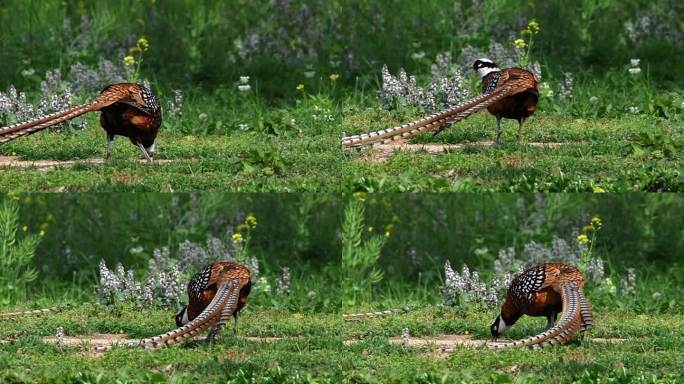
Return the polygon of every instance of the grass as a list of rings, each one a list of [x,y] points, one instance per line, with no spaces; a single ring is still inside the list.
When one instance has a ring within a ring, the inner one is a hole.
[[[173,162],[153,165],[138,163],[139,151],[124,138],[115,140],[113,159],[105,164],[81,164],[48,170],[5,167],[0,175],[0,189],[10,191],[183,191],[198,190],[263,191],[445,191],[684,191],[681,150],[684,146],[684,132],[679,121],[652,117],[623,115],[619,117],[579,118],[564,114],[539,112],[526,123],[523,133],[524,142],[557,142],[565,144],[556,148],[539,148],[516,142],[514,122],[504,121],[503,145],[495,147],[470,146],[444,154],[396,153],[382,163],[368,160],[370,154],[342,153],[338,140],[343,132],[352,133],[376,129],[412,120],[421,114],[415,111],[388,112],[354,99],[338,102],[323,96],[300,97],[291,107],[271,108],[251,99],[227,102],[230,107],[223,110],[221,102],[195,97],[185,107],[184,118],[166,121],[157,142],[157,158]],[[103,157],[105,137],[94,116],[89,116],[89,128],[83,131],[67,133],[44,132],[1,146],[0,155],[17,155],[22,160],[64,160]],[[493,140],[496,121],[486,113],[480,113],[450,128],[434,139],[426,134],[414,142],[466,143]],[[249,122],[251,129],[244,131],[233,128],[243,121]],[[199,121],[200,111],[207,111],[211,117],[205,121]]]
[[[114,309],[85,305],[45,316],[0,322],[0,338],[18,338],[17,343],[0,345],[0,379],[6,382],[168,382],[232,382],[236,383],[331,382],[375,383],[384,382],[408,383],[505,382],[680,382],[683,378],[681,369],[684,359],[681,349],[684,338],[679,331],[684,325],[681,315],[669,314],[652,315],[625,310],[595,308],[596,325],[587,339],[542,351],[516,350],[497,352],[462,347],[446,357],[435,357],[430,351],[388,343],[388,338],[399,336],[403,327],[408,327],[412,336],[420,336],[467,333],[478,339],[485,339],[494,311],[471,310],[463,312],[436,306],[420,308],[404,314],[356,322],[343,322],[337,313],[296,313],[248,306],[242,318],[240,338],[224,331],[214,345],[194,342],[153,351],[117,348],[97,357],[92,356],[81,347],[64,347],[43,343],[40,336],[53,335],[57,326],[63,326],[67,335],[83,335],[93,333],[125,333],[132,337],[141,337],[168,331],[173,325],[173,313],[169,311],[127,308]],[[508,336],[515,339],[542,329],[544,320],[526,318],[513,328]],[[623,338],[628,340],[618,344],[607,344],[590,340],[593,338]],[[247,340],[241,336],[280,337],[284,339],[271,342]]]

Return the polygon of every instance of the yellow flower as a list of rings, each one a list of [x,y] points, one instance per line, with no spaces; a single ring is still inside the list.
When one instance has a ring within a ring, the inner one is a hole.
[[[578,234],[577,240],[579,244],[584,244],[588,243],[589,240],[587,235],[585,234],[580,234],[579,236]]]
[[[304,84],[299,84],[296,88],[296,90],[300,91],[304,91],[305,87]]]
[[[591,223],[592,227],[596,228],[597,229],[601,227],[602,226],[602,222],[601,218],[597,215],[592,218]]]
[[[123,57],[123,61],[126,66],[131,66],[135,65],[136,61],[134,57],[130,55]]]
[[[528,29],[532,32],[536,34],[537,33],[540,31],[540,24],[534,19],[532,19],[528,24]]]
[[[391,233],[388,231],[385,232],[385,237],[388,238],[391,236]]]
[[[340,75],[336,73],[332,74],[331,74],[329,78],[330,78],[330,80],[334,82],[337,81],[340,77]]]
[[[28,226],[26,225],[25,224],[22,228],[22,229],[24,232],[28,231]]]
[[[606,191],[606,190],[600,187],[596,186],[593,187],[593,192],[596,193],[605,193]]]
[[[526,44],[525,40],[521,39],[516,39],[514,42],[515,47],[519,49],[525,48],[527,44]]]
[[[245,219],[245,223],[251,228],[255,228],[257,224],[257,220],[255,216],[253,214],[249,214]]]
[[[143,51],[146,51],[149,47],[149,41],[144,37],[140,37],[137,42],[136,46]]]
[[[39,233],[39,236],[43,237],[45,234],[45,230],[43,230],[41,229]]]
[[[359,201],[364,202],[366,199],[366,194],[363,192],[356,192],[352,195]]]
[[[244,239],[243,240],[243,236],[239,233],[236,233],[232,235],[232,243],[235,245],[242,243]]]
[[[374,230],[375,229],[371,226],[368,227],[368,232],[373,232]]]

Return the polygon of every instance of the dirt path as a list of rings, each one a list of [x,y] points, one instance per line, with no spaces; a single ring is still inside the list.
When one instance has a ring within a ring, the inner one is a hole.
[[[397,150],[415,152],[420,151],[424,151],[430,154],[440,154],[451,151],[461,150],[468,147],[490,147],[494,145],[494,141],[482,141],[463,144],[408,144],[404,143],[384,144],[379,144],[372,147],[363,157],[368,160],[375,163],[380,163],[388,159]],[[529,142],[523,144],[537,148],[556,148],[568,145],[574,145],[579,143],[571,142]]]
[[[100,158],[96,158],[73,160],[66,160],[62,161],[58,160],[20,160],[18,156],[0,156],[0,167],[29,168],[36,168],[42,171],[48,171],[63,166],[71,166],[79,164],[104,164],[107,160]],[[155,164],[165,164],[174,162],[174,160],[155,160]],[[142,159],[138,159],[134,161],[142,163],[146,163],[146,160]]]

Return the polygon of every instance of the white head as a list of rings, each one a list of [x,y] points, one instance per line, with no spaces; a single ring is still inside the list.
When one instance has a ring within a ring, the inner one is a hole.
[[[473,65],[473,69],[477,71],[481,78],[483,78],[488,74],[497,71],[501,71],[498,67],[492,60],[485,58],[477,59]]]
[[[186,305],[175,317],[177,327],[180,327],[190,322],[190,321],[187,310],[187,306]]]
[[[490,328],[493,340],[495,340],[507,330],[511,326],[506,324],[506,323],[501,315],[499,315],[494,321],[492,324]]]

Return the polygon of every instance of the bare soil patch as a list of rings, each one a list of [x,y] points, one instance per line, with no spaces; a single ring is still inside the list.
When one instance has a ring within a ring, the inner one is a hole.
[[[451,151],[462,150],[468,147],[490,147],[494,146],[494,141],[483,141],[461,144],[409,144],[403,143],[383,144],[379,144],[367,149],[368,152],[364,154],[363,158],[374,163],[380,163],[386,160],[396,151],[400,150],[414,152],[423,151],[429,154],[436,155]],[[578,144],[573,142],[529,142],[524,145],[539,148],[557,148],[562,146]]]
[[[73,160],[20,160],[18,156],[0,156],[0,167],[29,168],[35,168],[43,171],[47,171],[64,166],[71,166],[79,164],[103,164],[107,162],[107,160],[100,158],[96,158]],[[174,162],[174,160],[155,160],[154,164],[165,164]],[[146,163],[147,161],[143,159],[136,159],[135,161],[142,163]]]

